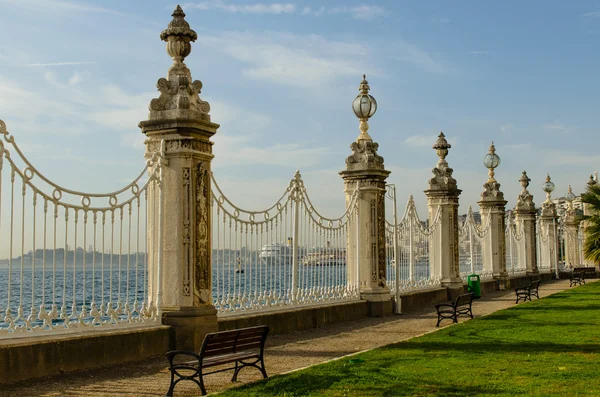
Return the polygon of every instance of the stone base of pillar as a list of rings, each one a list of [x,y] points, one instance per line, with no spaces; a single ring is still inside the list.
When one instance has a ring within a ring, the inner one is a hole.
[[[389,288],[385,287],[372,289],[363,289],[360,294],[362,300],[368,301],[367,302],[368,307],[367,312],[368,317],[381,317],[391,315],[393,312],[393,304],[391,294]]]
[[[367,313],[368,317],[381,317],[388,316],[393,314],[393,303],[391,299],[387,301],[367,301]]]
[[[163,312],[162,324],[172,327],[174,338],[173,337],[174,345],[172,348],[180,350],[186,350],[198,352],[202,345],[205,335],[209,333],[218,331],[217,314],[217,310],[211,305],[207,305],[202,307],[184,308],[177,310],[167,311]]]
[[[462,282],[458,284],[456,284],[456,283],[451,286],[453,287],[447,286],[446,285],[447,291],[447,298],[449,301],[453,301],[460,295],[465,293],[465,289],[462,283]]]
[[[496,280],[498,288],[498,290],[503,291],[510,289],[510,279],[507,273],[501,273],[493,276],[494,280]]]
[[[535,270],[536,271],[528,271],[530,270],[526,271],[526,275],[530,277],[538,277],[540,275],[539,271]]]
[[[442,279],[441,282],[441,286],[450,289],[463,289],[463,280],[459,279],[452,279],[448,278],[450,279]]]

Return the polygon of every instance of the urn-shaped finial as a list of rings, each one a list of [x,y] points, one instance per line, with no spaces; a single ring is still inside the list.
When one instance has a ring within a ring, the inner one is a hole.
[[[445,157],[446,157],[448,153],[448,149],[452,147],[451,146],[447,141],[443,132],[440,132],[440,133],[436,142],[432,147],[436,152],[441,161],[445,161]]]
[[[529,185],[529,183],[531,180],[528,176],[526,172],[527,171],[523,171],[521,178],[520,177],[519,181],[524,191],[525,190],[526,190]]]
[[[180,6],[178,4],[172,15],[173,19],[169,24],[167,28],[161,32],[160,36],[161,40],[167,42],[166,48],[168,55],[172,57],[175,65],[183,62],[184,58],[190,54],[191,50],[191,42],[193,42],[197,39],[197,35],[195,31],[191,29],[185,18],[185,14]]]

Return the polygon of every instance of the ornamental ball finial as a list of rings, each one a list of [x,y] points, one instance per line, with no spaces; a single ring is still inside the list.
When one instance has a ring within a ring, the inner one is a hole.
[[[591,175],[590,176],[589,181],[587,183],[588,186],[592,186],[598,183],[596,181],[593,174]]]

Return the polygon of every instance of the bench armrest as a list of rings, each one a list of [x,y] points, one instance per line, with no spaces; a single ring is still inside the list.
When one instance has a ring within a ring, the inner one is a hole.
[[[201,359],[200,355],[190,351],[178,350],[173,350],[175,351],[170,351],[166,353],[166,356],[171,364],[176,355],[184,355],[188,356],[193,357],[199,361],[200,363]]]

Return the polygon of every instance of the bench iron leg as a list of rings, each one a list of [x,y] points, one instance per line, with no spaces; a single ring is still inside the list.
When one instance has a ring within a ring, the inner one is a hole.
[[[261,358],[260,362],[261,366],[259,369],[260,369],[265,379],[269,377],[268,376],[265,367],[264,361],[262,357]]]
[[[240,366],[238,366],[238,361],[235,362],[235,367],[234,372],[232,377],[231,382],[235,382],[237,380],[237,376],[242,367]]]

